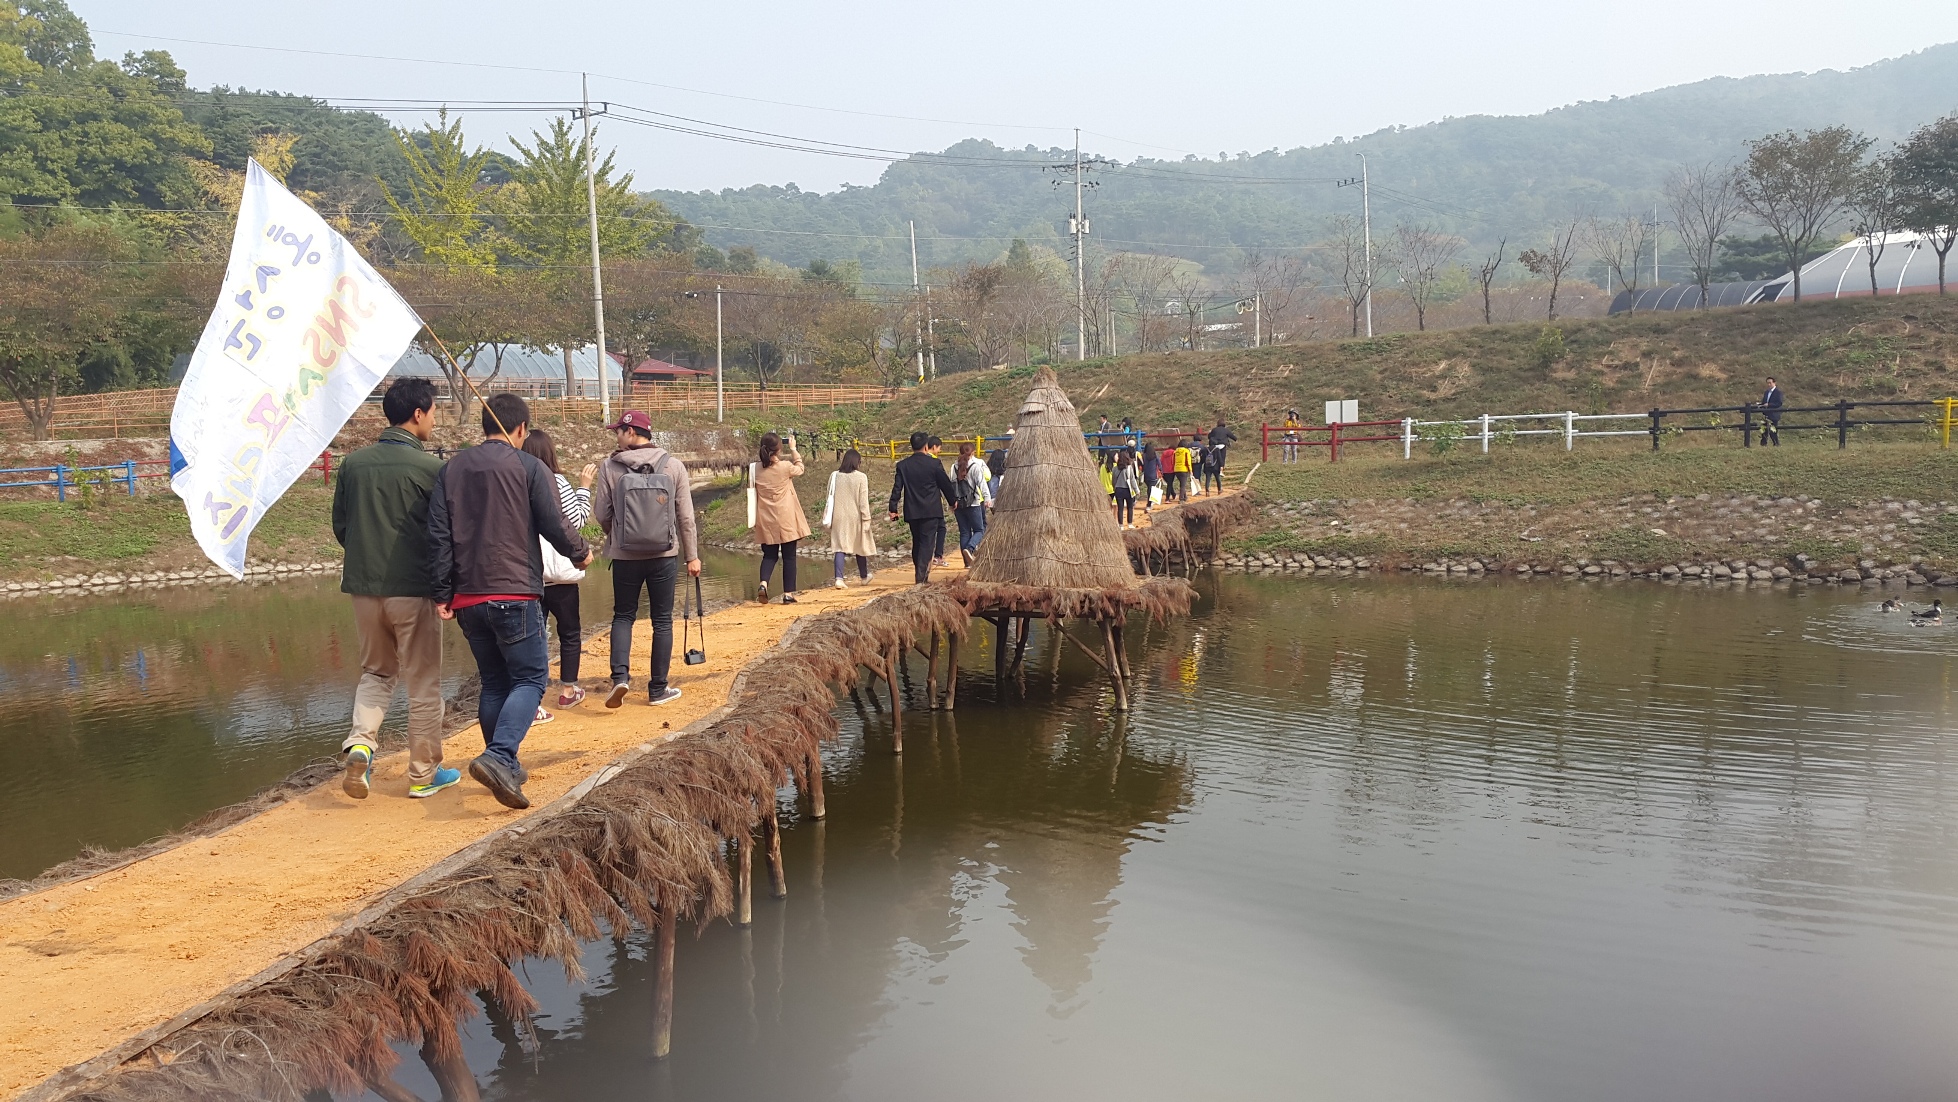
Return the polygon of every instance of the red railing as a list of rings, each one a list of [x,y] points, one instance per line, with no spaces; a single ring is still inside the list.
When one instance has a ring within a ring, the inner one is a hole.
[[[1338,461],[1340,448],[1346,445],[1371,442],[1399,442],[1403,439],[1401,430],[1385,435],[1353,435],[1353,431],[1391,426],[1397,430],[1403,429],[1405,423],[1401,420],[1343,423],[1289,427],[1261,424],[1261,461],[1268,460],[1271,447],[1324,447],[1328,449],[1330,461]],[[1325,434],[1325,439],[1308,439],[1305,434]],[[1295,434],[1297,439],[1285,439],[1286,434]]]

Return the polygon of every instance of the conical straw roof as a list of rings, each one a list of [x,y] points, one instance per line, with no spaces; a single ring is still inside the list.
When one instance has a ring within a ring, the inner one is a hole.
[[[1042,366],[1018,414],[998,497],[976,560],[967,576],[971,582],[1052,588],[1099,589],[1136,586],[1137,580],[1074,408],[1050,368]]]

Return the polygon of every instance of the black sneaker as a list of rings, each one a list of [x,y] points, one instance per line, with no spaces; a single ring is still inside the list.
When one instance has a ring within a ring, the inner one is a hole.
[[[532,805],[522,791],[522,781],[519,775],[497,760],[486,754],[472,760],[469,767],[470,776],[485,786],[500,803],[509,808],[520,810],[527,809]]]

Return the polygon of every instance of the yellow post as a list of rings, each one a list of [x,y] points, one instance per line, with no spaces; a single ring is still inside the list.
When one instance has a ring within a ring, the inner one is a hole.
[[[1951,434],[1954,419],[1953,414],[1954,406],[1958,406],[1958,398],[1948,397],[1939,401],[1944,410],[1942,422],[1942,447],[1948,450],[1950,446]]]

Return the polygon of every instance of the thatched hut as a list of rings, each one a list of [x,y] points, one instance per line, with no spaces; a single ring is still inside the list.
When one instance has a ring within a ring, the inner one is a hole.
[[[998,497],[976,559],[966,575],[950,583],[951,592],[975,616],[993,622],[998,633],[996,670],[1006,674],[1009,625],[1018,627],[1012,666],[1016,669],[1024,655],[1030,618],[1040,617],[1104,668],[1115,683],[1117,707],[1126,711],[1128,668],[1122,646],[1122,629],[1131,610],[1159,616],[1186,613],[1195,590],[1179,579],[1137,577],[1087,446],[1077,414],[1051,368],[1042,367],[1019,411]],[[1066,631],[1065,619],[1085,620],[1095,624],[1102,637],[1099,651]]]

